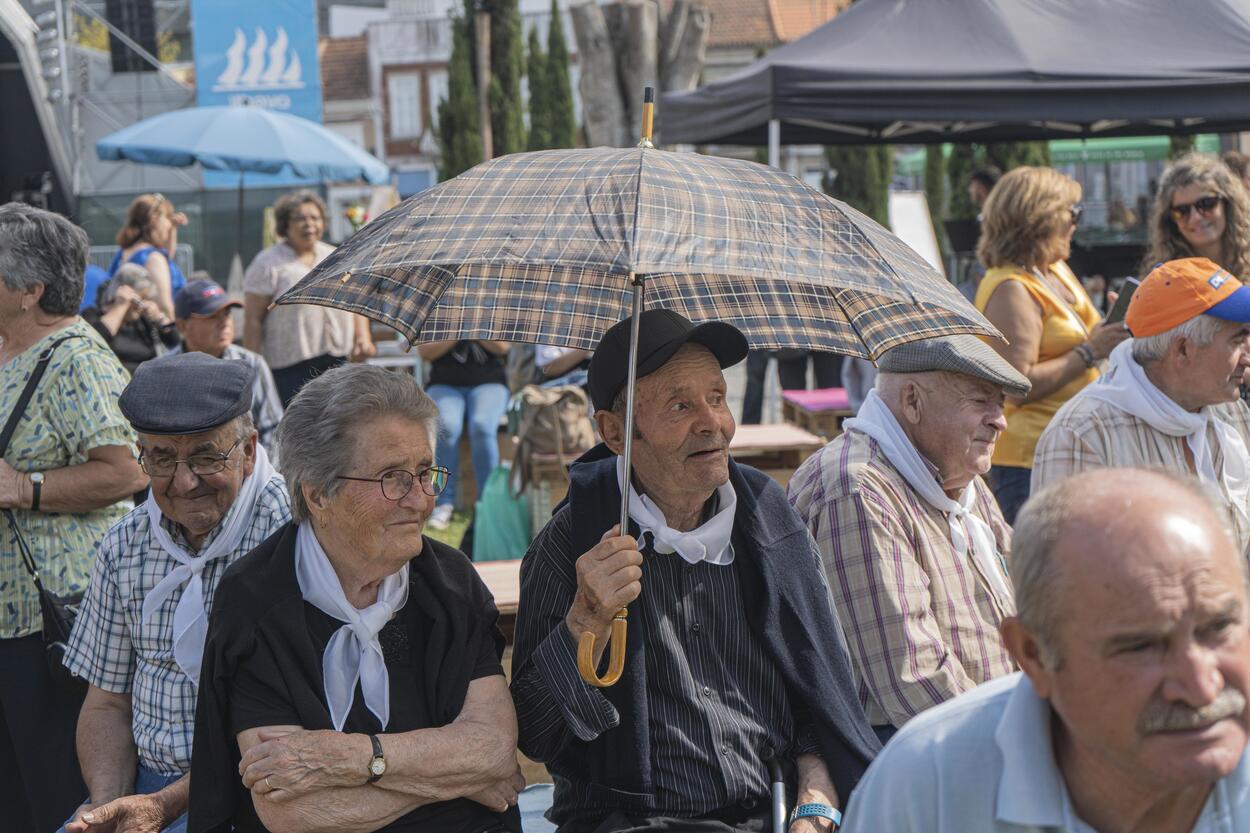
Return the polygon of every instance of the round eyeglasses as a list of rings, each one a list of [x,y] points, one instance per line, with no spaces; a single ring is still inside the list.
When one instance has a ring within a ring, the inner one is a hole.
[[[420,482],[423,493],[433,497],[439,496],[446,487],[450,476],[450,470],[440,466],[432,466],[415,474],[406,470],[398,469],[386,471],[378,478],[368,478],[340,476],[337,479],[380,484],[383,496],[392,501],[399,501],[409,494],[416,482]]]
[[[231,455],[244,439],[240,438],[225,452],[206,451],[194,454],[183,460],[159,453],[150,455],[146,452],[141,453],[138,461],[142,470],[151,477],[168,477],[173,476],[179,463],[185,464],[191,472],[197,476],[206,476],[215,474],[224,470]]]

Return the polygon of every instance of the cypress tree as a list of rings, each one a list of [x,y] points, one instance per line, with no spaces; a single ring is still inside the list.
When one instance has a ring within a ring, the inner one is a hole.
[[[893,174],[893,151],[890,145],[838,145],[826,147],[825,153],[828,164],[832,170],[825,180],[825,192],[847,203],[883,225],[888,224],[888,190]]]
[[[977,166],[975,148],[970,143],[958,143],[953,145],[947,164],[947,175],[949,185],[947,215],[948,219],[975,219],[977,212],[969,197],[967,189],[969,178]]]
[[[491,4],[491,76],[489,89],[492,129],[493,155],[497,157],[522,151],[527,147],[521,91],[521,81],[524,70],[524,46],[520,12],[518,0],[495,0]]]
[[[1033,166],[1048,167],[1050,163],[1049,145],[1044,141],[1032,141],[1030,142],[1010,142],[990,143],[985,145],[985,161],[1005,173],[1013,168],[1023,166]]]
[[[528,104],[529,114],[529,131],[527,149],[532,151],[547,149],[553,147],[551,140],[551,112],[548,87],[549,83],[548,61],[541,44],[537,29],[533,28],[529,32],[527,71],[529,98]]]
[[[439,174],[440,180],[447,180],[481,162],[483,158],[476,89],[473,76],[473,20],[471,3],[466,3],[467,12],[452,21],[453,41],[448,73],[448,97],[438,104],[439,119],[437,137],[441,155]]]
[[[577,127],[569,68],[569,54],[557,0],[552,0],[548,33],[546,62],[547,78],[546,93],[549,111],[549,148],[571,148],[577,145]],[[531,91],[534,82],[531,74]]]

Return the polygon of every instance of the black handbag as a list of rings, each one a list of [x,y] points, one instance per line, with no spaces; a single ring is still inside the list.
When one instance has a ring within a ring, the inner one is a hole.
[[[85,689],[85,682],[68,671],[63,663],[71,631],[82,601],[83,593],[58,596],[45,588],[34,560],[11,510],[6,508],[1,510],[20,552],[23,564],[36,586],[42,618],[42,632],[49,673],[56,684],[73,689]],[[50,344],[41,355],[0,435],[0,457],[4,454],[14,432],[50,362],[55,349],[64,341],[85,336],[71,335],[59,339]]]

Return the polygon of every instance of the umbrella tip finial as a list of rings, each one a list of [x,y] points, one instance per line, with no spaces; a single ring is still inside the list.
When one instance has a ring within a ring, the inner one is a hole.
[[[655,93],[654,87],[645,85],[643,93],[643,102],[641,139],[638,146],[642,148],[649,148],[654,147],[652,143]]]
[[[343,283],[347,282],[352,276],[351,271],[346,271],[340,278],[340,282]]]

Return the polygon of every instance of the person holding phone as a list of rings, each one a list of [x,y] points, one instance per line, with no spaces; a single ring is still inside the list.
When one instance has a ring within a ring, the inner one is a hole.
[[[1001,509],[1010,524],[1028,496],[1035,445],[1044,428],[1063,404],[1100,376],[1097,366],[1128,334],[1122,324],[1106,324],[1067,264],[1072,237],[1081,213],[1081,185],[1054,169],[1023,166],[1008,172],[997,184],[984,204],[978,256],[988,270],[978,289],[975,304],[1003,334],[1007,341],[990,340],[989,344],[1032,383],[1026,395],[1009,397],[1005,411],[1008,425],[995,450],[989,479]]]

